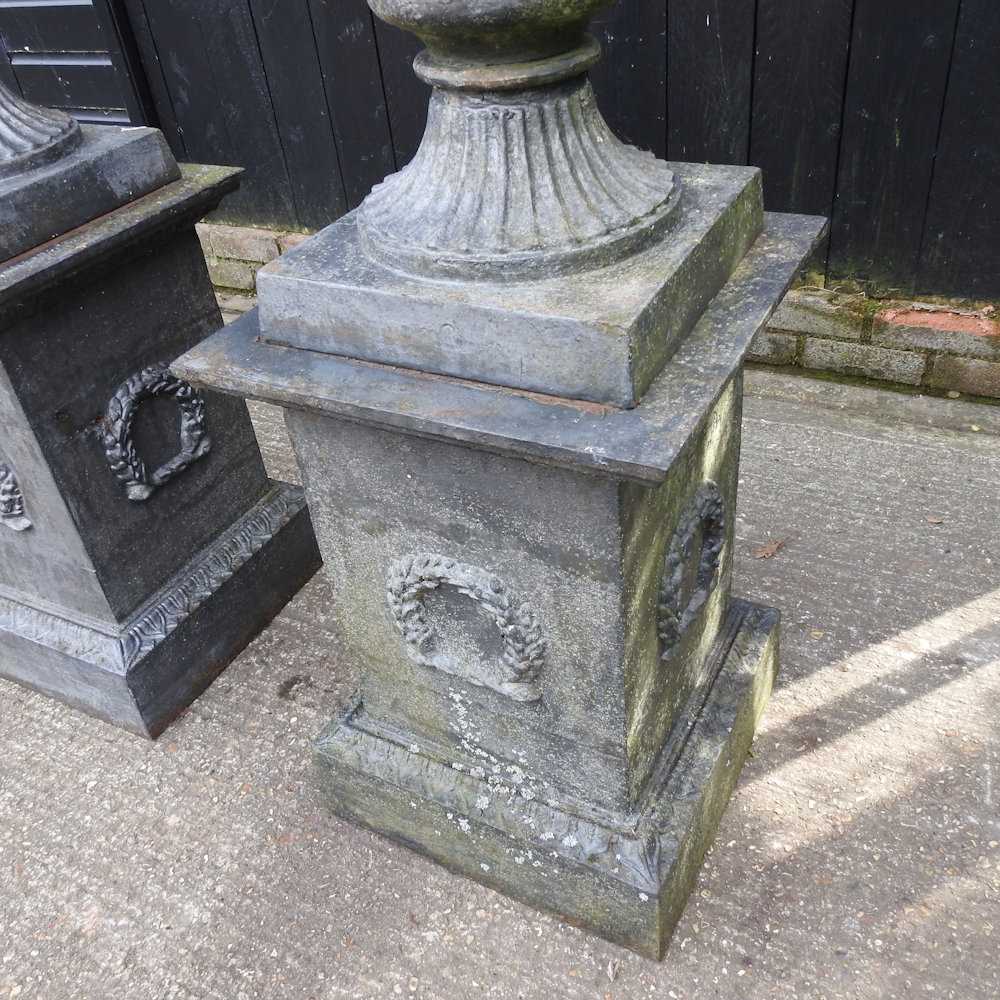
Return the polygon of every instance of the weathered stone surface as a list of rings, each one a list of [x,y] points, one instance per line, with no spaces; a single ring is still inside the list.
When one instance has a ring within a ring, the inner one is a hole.
[[[274,343],[544,393],[634,407],[708,304],[724,285],[762,229],[760,173],[752,168],[673,164],[685,194],[668,238],[617,265],[566,276],[503,284],[476,282],[430,282],[411,278],[369,260],[359,243],[357,214],[349,215],[258,273],[262,337]]]
[[[330,611],[342,647],[364,678],[348,722],[327,732],[318,752],[335,808],[538,906],[555,909],[647,955],[662,953],[740,764],[760,706],[746,692],[768,690],[775,666],[771,618],[750,630],[758,643],[746,684],[731,686],[718,672],[747,608],[729,601],[743,356],[823,229],[821,220],[768,215],[766,229],[635,408],[624,409],[538,395],[267,343],[251,313],[175,362],[174,371],[188,380],[283,404],[328,573],[340,583]],[[698,726],[713,727],[716,699],[733,704],[714,743]],[[543,857],[534,840],[555,841]],[[687,761],[704,752],[704,768]]]
[[[1000,397],[1000,363],[964,358],[940,356],[933,360],[929,383],[939,388],[952,389],[972,394],[993,397]]]
[[[785,333],[769,328],[760,332],[753,341],[747,355],[749,361],[779,365],[787,365],[794,364],[797,358],[798,346],[798,337],[793,334]]]
[[[55,697],[82,711],[146,737],[156,738],[283,607],[318,566],[310,519],[301,490],[280,484],[211,542],[132,615],[116,623],[91,622],[55,603],[9,599],[10,588],[0,584],[0,676]]]
[[[416,156],[403,170],[376,186],[356,215],[361,244],[371,259],[408,273],[462,281],[491,280],[506,282],[574,273],[619,261],[658,241],[673,224],[683,189],[667,163],[616,138],[599,112],[586,72],[601,56],[600,44],[585,32],[590,15],[603,4],[594,0],[474,0],[462,4],[433,0],[373,0],[375,13],[425,40],[428,47],[413,62],[417,75],[434,87],[425,135]]]
[[[199,223],[197,227],[199,238],[205,248],[206,254],[222,259],[266,263],[276,258],[279,254],[278,235],[275,231],[251,227],[241,227],[211,223]]]
[[[256,272],[253,266],[241,260],[220,259],[213,257],[207,257],[206,262],[212,283],[217,287],[254,293],[256,283]]]
[[[0,262],[8,260],[179,179],[179,169],[161,133],[155,129],[106,126],[82,126],[82,143],[53,161],[27,172],[0,176]]]
[[[71,116],[60,110],[40,107],[29,103],[0,83],[0,179],[36,169],[69,153],[84,141],[80,126]]]
[[[804,367],[850,375],[899,382],[911,385],[920,385],[926,366],[926,359],[922,354],[891,349],[875,346],[814,339],[809,338],[805,341],[802,354],[802,363]]]
[[[329,612],[341,645],[363,678],[352,710],[321,737],[316,756],[333,810],[414,846],[451,867],[657,958],[675,926],[744,757],[777,667],[777,616],[730,600],[744,355],[825,227],[819,219],[768,216],[764,225],[760,177],[754,169],[666,164],[621,144],[601,119],[584,73],[599,51],[584,29],[599,0],[373,0],[376,12],[427,39],[416,72],[435,87],[427,133],[414,163],[376,189],[355,213],[259,273],[260,308],[177,361],[173,370],[196,382],[283,405],[327,571],[339,588]]]
[[[864,330],[864,316],[854,303],[848,306],[843,298],[830,291],[819,289],[793,289],[786,296],[772,318],[770,325],[773,329],[818,337],[845,340],[859,340]]]
[[[358,719],[358,705],[329,727],[317,741],[317,765],[325,796],[338,814],[395,838],[468,877],[561,916],[656,960],[663,957],[747,755],[778,669],[777,613],[735,601],[709,659],[715,681],[685,740],[681,757],[654,777],[634,815],[592,814],[587,805],[549,793],[547,784],[516,758],[483,758],[479,769],[459,767],[427,746],[406,745],[392,729],[380,729]],[[474,742],[476,729],[468,723],[461,695],[453,707],[456,722]]]
[[[535,790],[542,799],[560,789],[602,808],[627,809],[636,801],[664,744],[694,701],[703,700],[708,658],[728,602],[738,454],[738,384],[731,380],[659,488],[624,487],[614,478],[601,478],[300,412],[287,414],[298,460],[321,489],[307,491],[328,574],[346,584],[331,612],[345,650],[365,674],[362,722],[426,741],[465,770],[502,759],[548,779]],[[718,501],[717,521],[705,512],[694,517],[695,547],[686,550],[685,518],[706,483]],[[686,571],[709,545],[704,580],[671,579],[670,558]],[[512,644],[500,641],[511,627],[524,635]],[[518,675],[527,672],[532,683],[517,693]],[[477,586],[471,568],[485,576]]]

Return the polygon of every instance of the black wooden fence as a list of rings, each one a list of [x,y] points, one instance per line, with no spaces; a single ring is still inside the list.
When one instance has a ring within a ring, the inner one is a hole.
[[[862,281],[875,291],[1000,298],[1000,0],[622,0],[596,24],[608,55],[593,75],[602,106],[619,135],[671,159],[750,163],[763,167],[768,208],[829,215],[833,230],[820,264],[830,278]],[[127,51],[134,44],[145,77],[137,83],[178,154],[189,160],[237,164],[248,168],[242,192],[225,209],[232,221],[278,227],[316,229],[359,202],[375,182],[410,159],[422,134],[427,93],[409,69],[416,42],[372,18],[364,0],[92,0],[111,7]],[[33,0],[0,5],[0,46],[11,7],[30,8]],[[49,12],[64,0],[44,0]]]

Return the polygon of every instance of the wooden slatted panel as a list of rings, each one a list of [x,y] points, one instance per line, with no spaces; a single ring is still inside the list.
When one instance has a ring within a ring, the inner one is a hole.
[[[315,40],[308,0],[249,0],[291,189],[297,223],[304,228],[320,229],[344,213],[347,201]]]
[[[412,65],[414,58],[423,46],[414,36],[377,19],[375,25],[378,50],[396,164],[399,169],[410,161],[419,147],[426,124],[430,88],[415,76]]]
[[[641,3],[620,3],[594,20],[593,32],[604,48],[604,57],[591,74],[600,107],[614,130],[624,140],[663,157],[667,156],[667,92],[667,0],[645,0]]]
[[[190,160],[181,128],[173,107],[173,102],[166,76],[145,10],[144,0],[118,0],[122,6],[122,18],[126,21],[135,44],[136,70],[140,71],[154,111],[149,120],[163,130],[166,139],[177,158],[183,161]]]
[[[668,152],[671,159],[688,161],[743,164],[748,161],[751,111],[755,20],[755,0],[670,0],[668,7]]]
[[[122,45],[108,0],[8,0],[0,3],[0,60],[3,64],[3,81],[34,102],[64,109],[85,122],[128,124],[145,122],[146,112],[137,89],[127,71]]]
[[[43,52],[39,53],[11,53],[10,61],[16,79],[22,93],[35,103],[62,109],[73,114],[82,121],[128,124],[130,119],[125,107],[116,70],[107,53],[93,54]]]
[[[906,294],[914,291],[919,253],[958,10],[959,0],[857,0],[854,22],[836,200],[831,240],[830,272],[833,277],[864,281],[874,291]]]
[[[593,75],[603,111],[622,137],[671,158],[761,164],[770,208],[835,214],[830,260],[833,277],[865,278],[878,288],[996,296],[999,183],[997,28],[1000,6],[993,0],[963,0],[950,86],[947,82],[960,0],[621,0],[594,25],[609,54]],[[239,164],[250,169],[241,194],[227,206],[233,221],[314,229],[361,200],[382,177],[406,163],[419,144],[425,121],[427,89],[414,78],[409,64],[420,43],[393,28],[374,22],[364,0],[94,0],[127,9],[158,120],[180,157]],[[64,9],[22,1],[38,18],[16,28],[36,49],[47,33],[68,51],[100,53],[93,39],[115,35],[114,24],[80,21],[89,8],[78,3]],[[29,60],[19,67],[0,57],[0,78],[17,87],[14,68],[54,101],[63,101],[58,82]],[[12,7],[0,3],[0,46]]]
[[[1000,7],[995,0],[963,0],[925,229],[918,287],[927,293],[1000,299]]]
[[[750,162],[763,170],[766,206],[771,210],[831,215],[836,186],[836,173],[854,0],[758,0],[753,112],[751,131]]]
[[[17,4],[0,5],[0,42],[7,52],[32,51],[72,52],[77,51],[108,51],[109,39],[92,3],[75,2],[60,4],[30,2],[32,0],[20,0]]]
[[[226,199],[219,217],[237,222],[249,222],[263,226],[297,228],[298,220],[288,171],[247,0],[144,0],[144,8],[178,128],[183,135],[185,156],[199,162],[241,166],[246,170],[240,190]]]
[[[360,204],[374,185],[396,169],[384,92],[382,85],[372,16],[365,0],[309,0],[329,109],[337,142],[348,205],[352,208]]]

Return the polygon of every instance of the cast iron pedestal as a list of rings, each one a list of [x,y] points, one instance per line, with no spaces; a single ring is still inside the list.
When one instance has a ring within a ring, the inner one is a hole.
[[[778,667],[778,614],[730,596],[740,434],[742,359],[824,227],[821,219],[763,214],[759,172],[748,168],[666,164],[619,143],[599,116],[584,72],[598,55],[584,28],[597,0],[372,0],[376,12],[421,34],[429,44],[416,67],[436,88],[425,142],[412,165],[380,186],[362,207],[260,273],[260,310],[182,357],[172,368],[185,380],[283,405],[327,568],[338,590],[329,615],[363,676],[358,696],[318,739],[318,773],[331,808],[434,858],[450,868],[653,957],[662,955],[735,782]]]
[[[0,674],[143,735],[154,736],[188,705],[312,575],[320,562],[301,490],[267,480],[244,403],[213,393],[202,394],[170,374],[165,364],[222,324],[193,225],[237,185],[238,170],[212,167],[178,168],[159,134],[152,129],[80,128],[62,115],[27,105],[0,88],[0,117],[10,116],[0,134],[0,347]]]

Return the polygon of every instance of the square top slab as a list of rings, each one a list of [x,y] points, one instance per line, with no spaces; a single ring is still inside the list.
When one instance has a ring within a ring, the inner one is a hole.
[[[737,373],[754,336],[764,327],[801,266],[826,231],[824,218],[768,213],[762,235],[667,364],[640,405],[632,410],[575,401],[268,344],[261,339],[256,313],[251,313],[198,345],[171,365],[175,374],[193,384],[272,403],[430,438],[650,486],[660,485],[731,378]]]
[[[683,188],[676,222],[660,243],[618,264],[560,278],[502,283],[435,281],[410,277],[373,262],[362,252],[353,213],[258,272],[261,337],[270,343],[552,395],[634,408],[714,297],[727,282],[763,228],[763,211],[760,172],[755,168],[676,163],[671,165]]]

